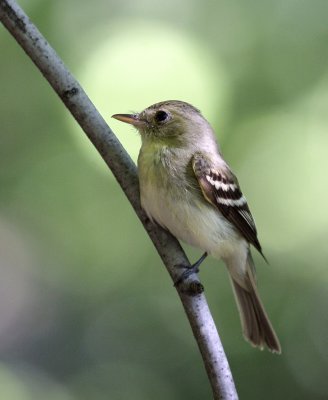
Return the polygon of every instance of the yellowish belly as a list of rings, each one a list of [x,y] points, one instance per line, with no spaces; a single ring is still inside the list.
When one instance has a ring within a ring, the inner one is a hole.
[[[229,222],[211,205],[206,203],[206,200],[202,201],[193,199],[188,195],[183,199],[171,199],[167,192],[159,190],[155,190],[144,187],[141,191],[141,204],[149,217],[163,227],[171,232],[174,236],[191,245],[207,252],[217,258],[224,258],[229,256],[233,252],[234,242],[240,240],[240,235],[234,230]]]

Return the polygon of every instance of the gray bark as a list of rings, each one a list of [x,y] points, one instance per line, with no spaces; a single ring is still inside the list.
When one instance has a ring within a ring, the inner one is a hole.
[[[118,181],[155,246],[174,282],[181,273],[181,269],[174,268],[178,265],[191,266],[178,241],[166,231],[151,222],[140,207],[138,178],[136,167],[114,134],[91,102],[82,88],[41,34],[14,0],[0,0],[0,20],[32,60],[56,92],[98,151]],[[212,389],[214,399],[238,399],[233,379],[225,353],[203,292],[203,288],[197,276],[193,274],[181,285],[176,288],[181,300],[202,356]],[[114,98],[115,94],[107,94]]]

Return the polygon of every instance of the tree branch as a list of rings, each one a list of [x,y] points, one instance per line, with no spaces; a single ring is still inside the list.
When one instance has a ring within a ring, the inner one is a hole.
[[[79,84],[64,65],[62,61],[14,0],[0,0],[0,20],[43,74],[87,135],[115,176],[149,235],[173,280],[177,280],[177,274],[182,274],[174,266],[179,264],[190,265],[178,241],[166,231],[155,225],[147,218],[140,205],[138,177],[136,167],[114,134],[89,99]],[[213,392],[214,399],[234,399],[238,398],[228,362],[203,292],[203,288],[197,276],[193,275],[187,279],[185,283],[179,286],[177,290],[188,318],[201,353]]]

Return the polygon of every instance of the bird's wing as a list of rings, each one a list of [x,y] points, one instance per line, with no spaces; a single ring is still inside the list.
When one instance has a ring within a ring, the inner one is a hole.
[[[199,184],[204,197],[210,203],[217,208],[228,221],[233,224],[246,240],[254,246],[262,255],[265,258],[262,252],[261,246],[258,240],[256,226],[248,206],[247,202],[240,189],[237,179],[225,164],[218,166],[213,164],[203,153],[197,152],[192,159],[192,167]]]

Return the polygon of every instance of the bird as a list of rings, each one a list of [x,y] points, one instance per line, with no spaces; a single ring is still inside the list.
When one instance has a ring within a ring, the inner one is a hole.
[[[224,262],[227,268],[238,308],[244,337],[255,347],[262,349],[266,347],[273,353],[281,353],[281,346],[258,293],[254,263],[251,253],[251,245],[265,258],[259,241],[256,227],[246,199],[242,192],[236,177],[224,159],[213,129],[197,108],[187,102],[176,100],[168,100],[151,105],[139,113],[127,114],[115,114],[111,117],[134,126],[141,136],[141,146],[138,158],[138,169],[141,204],[148,217],[182,241],[203,251],[203,255],[193,266],[197,273],[201,262],[209,255]]]

